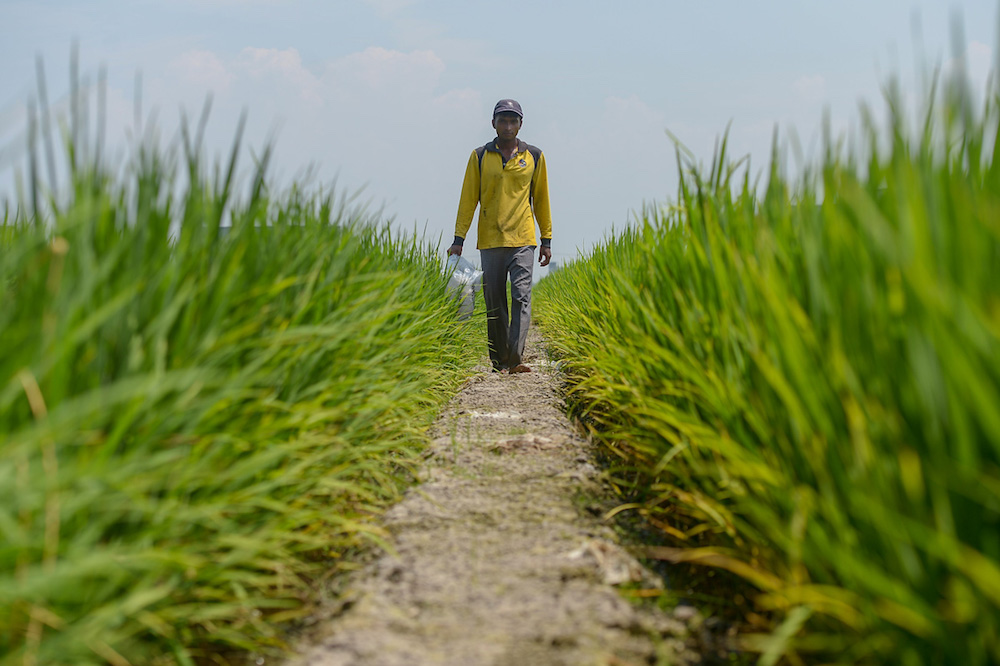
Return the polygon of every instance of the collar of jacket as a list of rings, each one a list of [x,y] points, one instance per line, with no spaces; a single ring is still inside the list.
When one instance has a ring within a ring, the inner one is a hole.
[[[495,138],[490,142],[486,146],[487,151],[497,153],[499,154],[501,152],[497,146],[497,139]],[[523,152],[528,149],[528,144],[518,138],[517,143],[517,153]]]

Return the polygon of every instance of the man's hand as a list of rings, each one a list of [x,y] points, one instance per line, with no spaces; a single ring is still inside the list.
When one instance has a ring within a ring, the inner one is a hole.
[[[446,253],[449,255],[456,255],[461,256],[463,251],[463,246],[458,244],[453,244],[455,245],[450,246]]]
[[[543,246],[539,250],[539,262],[541,266],[547,266],[551,260],[552,254],[551,248]]]

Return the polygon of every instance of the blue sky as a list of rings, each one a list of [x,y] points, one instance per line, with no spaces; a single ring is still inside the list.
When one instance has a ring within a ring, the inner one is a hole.
[[[213,155],[228,148],[241,109],[249,110],[247,142],[259,149],[276,130],[275,175],[286,182],[315,163],[320,183],[336,180],[342,191],[355,192],[402,227],[423,229],[446,245],[452,234],[462,177],[470,150],[491,138],[490,113],[497,98],[515,97],[526,112],[521,137],[545,150],[549,171],[556,259],[568,260],[627,223],[645,202],[664,202],[675,195],[677,176],[669,129],[703,162],[709,162],[715,140],[731,121],[730,146],[735,155],[749,154],[754,173],[766,165],[774,127],[785,137],[794,127],[807,154],[816,154],[821,116],[828,109],[836,133],[846,132],[862,99],[880,108],[880,86],[895,73],[911,96],[918,96],[921,64],[953,68],[952,17],[958,15],[964,32],[963,56],[975,84],[981,89],[995,58],[998,6],[993,0],[720,0],[479,2],[471,0],[174,0],[170,2],[90,0],[0,0],[2,86],[0,90],[0,196],[12,194],[15,170],[24,168],[25,103],[34,91],[35,55],[45,58],[53,106],[65,110],[70,44],[79,40],[81,71],[93,83],[102,64],[109,70],[108,137],[120,157],[127,129],[132,126],[135,73],[142,71],[144,115],[154,111],[165,142],[175,135],[180,107],[196,117],[208,92],[214,100],[206,139]]]

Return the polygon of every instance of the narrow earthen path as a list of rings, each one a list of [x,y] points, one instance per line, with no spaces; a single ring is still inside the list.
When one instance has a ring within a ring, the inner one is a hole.
[[[528,352],[530,374],[500,375],[482,366],[439,418],[419,483],[384,518],[395,553],[384,552],[352,579],[342,597],[348,601],[314,631],[292,663],[296,666],[591,666],[698,663],[688,641],[690,611],[674,615],[635,607],[614,588],[625,583],[651,588],[661,584],[618,545],[614,531],[584,506],[603,491],[589,444],[577,434],[560,409],[557,372],[546,360],[537,334],[531,335]]]

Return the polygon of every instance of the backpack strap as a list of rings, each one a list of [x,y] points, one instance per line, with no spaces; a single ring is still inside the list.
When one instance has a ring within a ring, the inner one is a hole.
[[[482,172],[482,163],[487,147],[491,144],[487,144],[476,148],[475,152],[477,153],[480,176],[481,178]]]
[[[534,160],[536,166],[540,160],[542,151],[537,147],[530,144],[526,144],[526,149],[532,156]]]
[[[529,202],[533,202],[533,193],[535,181],[534,177],[537,166],[541,158],[542,150],[534,145],[527,144],[527,151],[533,156],[533,169],[529,191]]]

